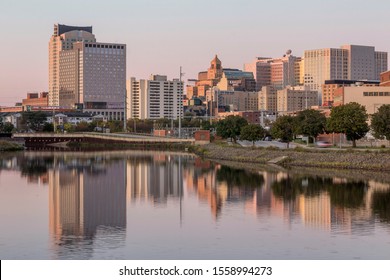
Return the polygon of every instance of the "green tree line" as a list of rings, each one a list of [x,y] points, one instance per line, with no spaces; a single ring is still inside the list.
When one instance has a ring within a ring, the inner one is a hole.
[[[239,116],[230,116],[218,122],[216,126],[217,135],[223,138],[231,138],[235,143],[238,138],[253,142],[263,139],[267,134],[272,135],[272,137],[288,144],[298,135],[304,135],[310,138],[314,141],[318,135],[325,133],[342,133],[346,135],[348,141],[352,141],[352,146],[356,148],[356,141],[364,137],[371,127],[375,138],[390,140],[390,105],[382,105],[371,117],[371,126],[368,125],[369,116],[366,111],[365,107],[355,102],[352,102],[347,104],[331,108],[330,116],[327,118],[319,111],[312,109],[308,109],[298,112],[296,116],[291,116],[287,115],[278,117],[272,124],[269,132],[258,125],[250,124],[243,118]]]

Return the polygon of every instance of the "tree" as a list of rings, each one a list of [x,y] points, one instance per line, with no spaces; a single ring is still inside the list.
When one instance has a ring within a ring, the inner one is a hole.
[[[377,138],[382,139],[386,136],[386,139],[390,141],[390,104],[386,104],[379,107],[378,111],[372,115],[371,124],[371,128],[372,128],[374,132],[374,136]]]
[[[75,128],[71,123],[65,123],[64,126],[64,131],[69,132],[69,133],[74,132]]]
[[[324,132],[326,125],[326,117],[320,112],[316,110],[312,109],[305,109],[307,110],[300,111],[297,115],[295,119],[296,123],[296,133],[306,135],[313,138],[313,141],[320,134]]]
[[[273,124],[271,130],[271,134],[274,138],[279,139],[283,142],[287,143],[287,148],[289,148],[289,142],[291,142],[294,138],[294,117],[290,116],[282,116],[277,118],[275,122]]]
[[[123,122],[122,122],[118,120],[110,120],[110,122],[109,120],[105,126],[109,128],[111,133],[113,133],[122,132],[123,130]]]
[[[244,140],[252,141],[252,145],[254,146],[255,145],[255,141],[261,140],[264,136],[265,135],[265,131],[261,126],[254,124],[249,124],[241,128],[241,139]]]
[[[84,132],[93,131],[94,127],[91,127],[87,122],[83,121],[81,122],[80,122],[75,126],[74,130],[77,132]]]
[[[45,122],[42,128],[42,131],[45,132],[52,132],[54,131],[54,127],[52,123]]]
[[[330,116],[327,123],[327,131],[331,132],[340,133],[345,133],[348,140],[352,141],[353,147],[356,147],[356,140],[358,140],[365,136],[365,134],[369,131],[369,127],[367,123],[368,117],[365,107],[355,102],[352,102],[347,104],[335,107],[332,108]]]
[[[41,131],[43,127],[45,122],[47,121],[47,117],[45,113],[41,111],[24,111],[22,114],[22,118],[21,123],[26,126],[27,129],[30,129],[36,131]]]
[[[4,122],[0,121],[0,132],[7,133],[11,133],[14,128],[14,125],[12,123],[8,122],[2,123]]]
[[[237,139],[237,137],[239,137],[241,132],[241,128],[247,125],[248,124],[247,120],[239,116],[229,116],[224,119],[219,121],[216,126],[217,135],[222,137],[223,138],[232,138],[235,143],[236,143]]]

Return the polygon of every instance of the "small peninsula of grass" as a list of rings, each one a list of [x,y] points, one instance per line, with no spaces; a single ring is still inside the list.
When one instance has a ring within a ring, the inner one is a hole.
[[[8,141],[0,140],[0,151],[15,151],[24,150],[24,147],[16,143]]]

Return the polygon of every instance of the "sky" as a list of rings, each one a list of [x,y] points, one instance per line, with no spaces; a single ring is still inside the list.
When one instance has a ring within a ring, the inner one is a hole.
[[[305,50],[325,48],[351,44],[375,46],[376,50],[390,52],[390,38],[388,34],[390,1],[386,0],[212,0],[76,0],[57,1],[53,0],[0,0],[0,106],[11,106],[25,98],[28,92],[48,91],[48,44],[55,23],[80,26],[91,26],[98,42],[127,44],[127,77],[148,78],[150,74],[167,75],[169,79],[178,78],[180,65],[185,73],[184,80],[197,78],[197,73],[208,68],[213,57],[217,54],[225,68],[236,68],[243,69],[243,64],[252,61],[258,56],[273,57],[280,57],[290,48],[295,56],[302,56]]]

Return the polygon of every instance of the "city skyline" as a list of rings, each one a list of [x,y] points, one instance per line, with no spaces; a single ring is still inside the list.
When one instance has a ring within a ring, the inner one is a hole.
[[[127,44],[128,48],[126,77],[146,78],[151,74],[167,75],[169,79],[178,78],[180,65],[186,74],[184,80],[195,78],[216,53],[224,63],[224,67],[243,69],[243,64],[259,56],[270,57],[280,57],[288,49],[292,49],[294,56],[302,56],[305,50],[328,48],[335,48],[347,44],[374,46],[379,51],[390,51],[389,40],[382,34],[386,34],[386,25],[382,22],[390,3],[381,3],[380,7],[371,2],[361,1],[328,1],[324,3],[317,1],[275,1],[271,4],[253,0],[239,1],[219,0],[211,2],[201,0],[197,1],[114,1],[107,4],[102,1],[86,1],[77,4],[72,0],[54,5],[49,1],[5,1],[0,4],[0,24],[7,27],[0,30],[2,40],[0,58],[2,62],[0,80],[0,106],[11,106],[22,99],[29,92],[48,91],[48,38],[55,23],[70,25],[92,26],[100,41]]]

